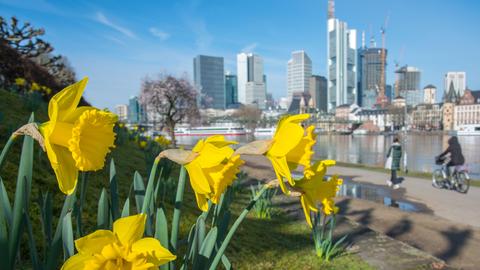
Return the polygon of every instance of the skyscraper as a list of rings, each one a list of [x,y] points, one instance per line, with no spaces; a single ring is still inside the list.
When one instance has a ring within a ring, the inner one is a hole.
[[[323,76],[316,75],[312,75],[310,78],[310,87],[309,89],[311,98],[313,101],[313,106],[319,110],[323,112],[327,112],[328,108],[327,91],[327,79]]]
[[[370,108],[374,107],[377,101],[377,97],[379,92],[382,88],[381,83],[385,84],[386,80],[385,78],[382,79],[382,64],[387,62],[382,60],[382,48],[363,48],[363,47],[359,49],[358,56],[358,67],[359,89],[358,89],[360,105],[365,108]],[[383,89],[387,89],[385,85],[383,85]],[[387,53],[385,52],[385,58]],[[383,77],[385,77],[384,73]]]
[[[312,75],[312,61],[305,52],[302,50],[292,52],[292,58],[288,61],[287,68],[287,97],[291,99],[295,92],[309,93],[310,78]]]
[[[202,106],[209,108],[224,109],[226,104],[225,93],[224,63],[223,57],[216,57],[212,56],[198,55],[193,59],[194,79],[194,83],[200,93],[200,95]]]
[[[261,109],[265,109],[266,95],[266,91],[265,78],[263,72],[263,59],[258,55],[251,53],[241,53],[237,55],[238,101],[243,104],[248,105],[256,105]]]
[[[447,74],[445,74],[444,81],[444,90],[445,94],[449,89],[452,82],[457,95],[461,97],[463,95],[466,88],[466,73],[464,72],[447,72]]]
[[[227,108],[231,108],[233,106],[238,103],[238,91],[237,76],[232,74],[226,74],[225,77],[225,86],[226,106]]]
[[[143,107],[139,102],[137,96],[133,96],[129,98],[128,111],[128,122],[131,124],[141,124],[147,121],[146,112],[146,111]]]
[[[328,93],[328,110],[330,111],[343,104],[357,104],[357,83],[356,36],[356,30],[352,29],[348,29],[347,23],[340,20],[334,17],[333,0],[329,0],[329,7],[327,33],[327,51],[328,59],[327,63]]]
[[[423,92],[420,88],[421,72],[418,68],[406,65],[395,71],[398,73],[398,87],[399,95],[405,98],[407,105],[411,106],[415,106],[423,102],[424,100],[423,96]]]

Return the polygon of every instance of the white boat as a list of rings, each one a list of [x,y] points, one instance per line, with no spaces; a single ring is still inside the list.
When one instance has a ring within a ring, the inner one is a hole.
[[[254,131],[254,136],[272,136],[274,133],[276,129],[276,127],[272,127],[268,128],[256,128]]]
[[[448,133],[451,135],[456,135],[460,136],[465,135],[465,136],[476,135],[480,135],[480,124],[469,124],[467,125],[459,125],[456,130],[453,130]]]
[[[179,128],[174,130],[175,136],[207,136],[216,135],[235,136],[246,135],[246,130],[242,127],[234,127],[212,126],[203,126],[205,127],[201,127]]]
[[[357,129],[353,131],[353,134],[356,135],[366,135],[370,132],[368,130],[364,129]]]

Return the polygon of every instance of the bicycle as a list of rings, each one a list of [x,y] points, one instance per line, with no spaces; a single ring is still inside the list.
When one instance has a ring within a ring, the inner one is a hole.
[[[441,168],[433,171],[432,178],[432,186],[436,188],[443,189],[443,188],[448,189],[454,189],[458,192],[466,194],[468,192],[470,185],[470,178],[468,174],[468,170],[466,166],[462,165],[458,166],[455,166],[454,170],[450,177],[447,176],[447,172],[448,168],[445,163],[443,159],[436,158],[435,163],[437,165],[441,165]]]

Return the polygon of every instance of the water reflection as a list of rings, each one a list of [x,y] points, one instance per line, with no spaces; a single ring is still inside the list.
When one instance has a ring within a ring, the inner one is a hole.
[[[384,205],[400,209],[400,210],[410,212],[421,212],[424,210],[412,203],[406,201],[394,199],[392,197],[391,191],[387,188],[365,184],[358,183],[346,182],[340,187],[339,196],[349,197],[367,200],[379,203],[383,203]]]
[[[315,147],[315,158],[328,159],[333,159],[343,162],[363,164],[382,167],[384,164],[386,153],[393,139],[393,136],[375,135],[319,135]],[[439,154],[447,147],[448,135],[434,134],[425,135],[415,134],[408,134],[405,140],[401,137],[402,145],[405,141],[408,157],[408,167],[410,171],[431,172],[435,166],[434,163],[434,157]],[[476,179],[480,179],[480,157],[476,150],[480,144],[480,136],[460,136],[459,139],[472,178]],[[270,139],[270,136],[255,137],[251,136],[227,136],[227,140],[236,140],[241,145],[256,139]],[[177,137],[178,143],[185,145],[192,145],[202,137],[190,136]]]

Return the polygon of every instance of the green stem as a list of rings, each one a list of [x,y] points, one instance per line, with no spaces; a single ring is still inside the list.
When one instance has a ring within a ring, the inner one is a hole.
[[[182,166],[180,171],[179,180],[177,188],[176,197],[175,201],[173,217],[172,226],[171,239],[172,251],[175,252],[177,248],[177,244],[179,227],[179,223],[180,219],[181,209],[183,198],[186,179],[186,170],[184,166]]]
[[[250,210],[251,210],[257,201],[269,187],[268,185],[264,185],[258,192],[255,197],[251,200],[248,206],[244,209],[240,215],[236,220],[230,229],[219,249],[209,269],[211,270],[215,270],[221,259],[231,239],[239,226],[245,218]]]
[[[0,169],[2,168],[3,162],[5,158],[5,157],[8,152],[10,148],[10,147],[18,136],[12,135],[11,135],[8,140],[1,152],[0,157]]]

